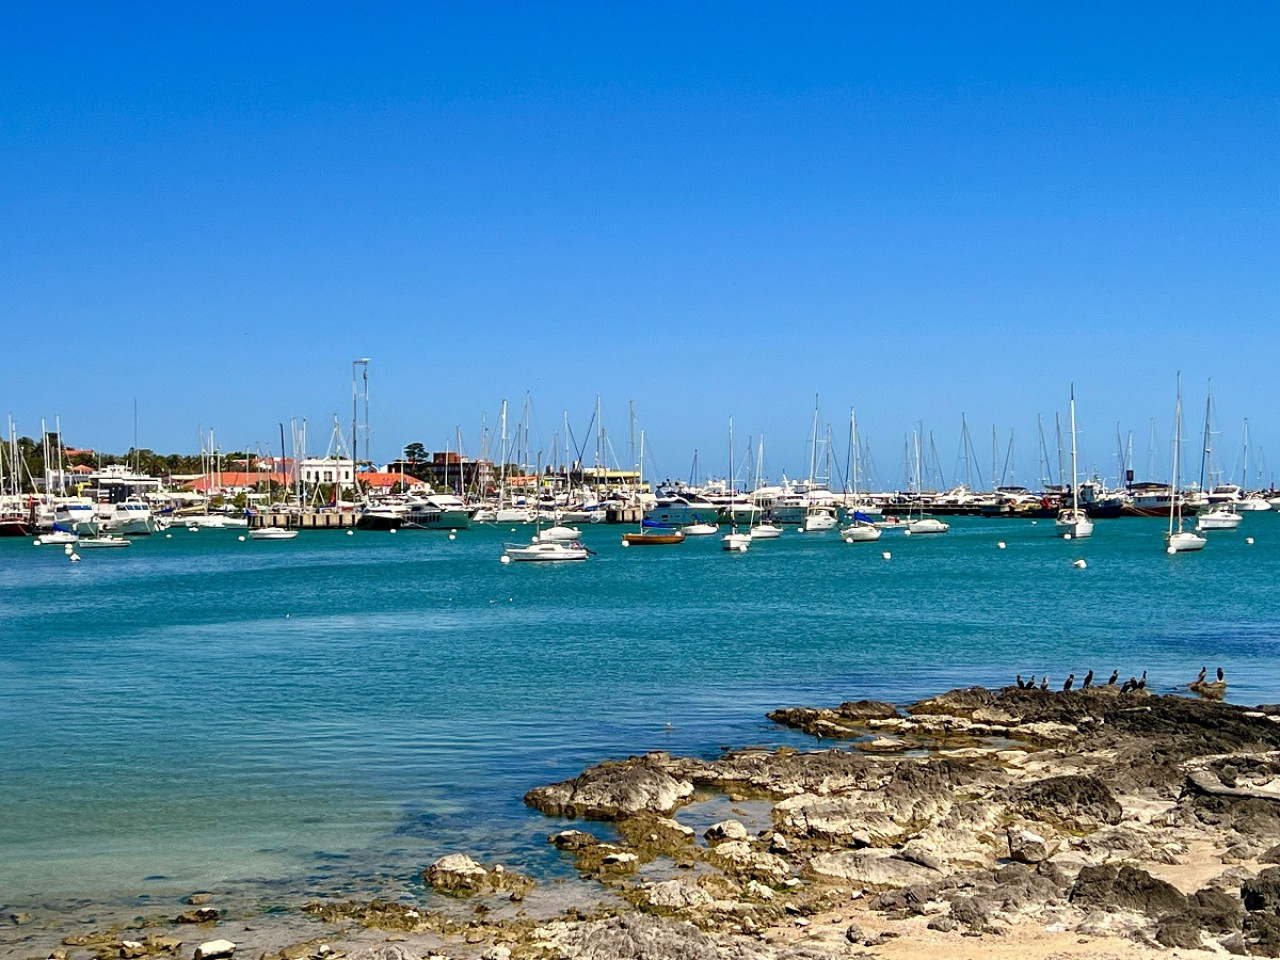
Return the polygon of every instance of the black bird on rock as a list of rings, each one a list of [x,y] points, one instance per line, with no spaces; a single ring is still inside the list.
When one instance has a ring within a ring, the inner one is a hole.
[[[1118,669],[1114,670],[1108,681],[1108,685],[1114,685],[1118,682],[1119,673]]]
[[[1016,685],[1018,689],[1024,689],[1025,685],[1020,673],[1016,677]]]
[[[1201,684],[1205,681],[1207,674],[1207,667],[1202,667],[1196,680],[1194,683]]]
[[[1073,684],[1075,676],[1074,673],[1068,675],[1068,677],[1063,686],[1063,691],[1065,692],[1070,690]]]
[[[1138,683],[1137,678],[1132,676],[1127,680],[1122,684],[1120,692],[1126,694],[1137,688]]]
[[[1218,682],[1224,682],[1224,671],[1220,666],[1217,670],[1217,678]]]
[[[1031,675],[1031,677],[1026,681],[1025,688],[1029,690],[1035,688],[1036,684],[1036,679],[1035,675]]]
[[[1082,688],[1086,689],[1091,687],[1094,675],[1094,672],[1091,668],[1086,675],[1082,683]]]
[[[1147,683],[1147,671],[1144,669],[1141,679],[1137,681],[1134,689],[1144,690]]]
[[[1049,679],[1047,675],[1042,678],[1040,686],[1040,690],[1044,691],[1048,691],[1049,687]]]

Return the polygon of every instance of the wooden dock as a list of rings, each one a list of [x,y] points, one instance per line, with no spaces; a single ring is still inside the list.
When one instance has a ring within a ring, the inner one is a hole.
[[[355,528],[359,516],[356,512],[321,511],[301,513],[287,512],[254,514],[249,517],[249,527],[255,529],[266,527],[281,527],[291,529],[331,529],[338,530]]]

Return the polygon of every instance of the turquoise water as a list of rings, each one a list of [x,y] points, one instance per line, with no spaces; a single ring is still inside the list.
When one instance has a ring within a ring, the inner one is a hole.
[[[589,527],[583,538],[599,555],[581,564],[499,564],[505,530],[384,533],[305,533],[292,543],[240,542],[233,531],[181,531],[68,563],[60,549],[0,540],[0,900],[11,907],[54,902],[124,903],[199,889],[251,888],[280,899],[310,893],[417,893],[416,873],[442,851],[464,850],[545,876],[566,870],[543,840],[552,824],[520,803],[525,789],[565,777],[598,760],[657,748],[712,756],[726,745],[810,742],[763,719],[772,707],[874,696],[901,702],[959,685],[1008,683],[1016,672],[1052,675],[1149,671],[1153,689],[1185,684],[1203,666],[1225,668],[1236,703],[1280,702],[1280,602],[1280,515],[1251,514],[1238,532],[1213,534],[1203,554],[1168,557],[1161,550],[1161,521],[1099,521],[1092,541],[1071,543],[1053,538],[1052,523],[961,518],[944,537],[885,536],[879,544],[845,545],[832,534],[787,534],[739,556],[724,554],[716,537],[671,547],[621,548],[619,527]]]

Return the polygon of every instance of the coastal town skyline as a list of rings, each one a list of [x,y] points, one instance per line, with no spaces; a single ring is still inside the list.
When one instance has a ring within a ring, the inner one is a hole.
[[[1137,472],[1145,474],[1152,423],[1168,458],[1176,371],[1183,370],[1186,438],[1194,444],[1208,379],[1215,381],[1217,455],[1229,470],[1247,417],[1256,450],[1279,449],[1271,361],[1276,352],[1277,71],[1263,40],[1277,24],[1271,8],[1051,9],[922,7],[917,18],[873,7],[821,5],[796,13],[754,7],[604,11],[580,6],[505,7],[490,21],[441,7],[400,7],[374,18],[336,7],[194,10],[18,6],[4,10],[3,241],[0,300],[13,351],[34,360],[9,369],[1,408],[30,437],[59,415],[68,441],[118,452],[137,444],[158,451],[193,451],[211,425],[228,448],[275,442],[278,422],[307,417],[313,437],[350,416],[350,360],[370,356],[373,459],[388,463],[411,441],[442,450],[459,430],[477,448],[482,414],[495,431],[499,403],[532,397],[545,448],[566,411],[574,430],[586,429],[599,393],[612,438],[626,444],[632,400],[659,474],[685,476],[696,448],[708,472],[723,472],[728,417],[741,437],[765,435],[770,474],[805,472],[815,394],[838,440],[853,406],[885,474],[895,474],[903,437],[919,424],[936,433],[944,468],[954,461],[963,413],[987,473],[993,425],[1001,447],[1015,431],[1021,479],[1035,476],[1037,413],[1050,425],[1076,383],[1083,461],[1103,469],[1115,459],[1116,431],[1133,432]]]

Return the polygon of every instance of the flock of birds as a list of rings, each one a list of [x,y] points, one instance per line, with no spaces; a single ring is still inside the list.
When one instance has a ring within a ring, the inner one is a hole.
[[[1188,690],[1205,696],[1221,698],[1226,689],[1225,674],[1221,667],[1217,668],[1215,681],[1207,681],[1208,671],[1203,666],[1197,678],[1188,685]],[[1038,684],[1034,674],[1025,682],[1022,675],[1018,674],[1015,682],[1018,689],[1032,690],[1037,688],[1044,692],[1050,690],[1050,681],[1047,674],[1041,677]],[[1145,689],[1147,684],[1147,671],[1143,670],[1141,677],[1133,676],[1120,685],[1120,693],[1124,694]],[[1094,672],[1091,668],[1082,680],[1081,689],[1088,689],[1094,686]],[[1062,686],[1062,691],[1070,691],[1075,683],[1075,674],[1071,673]],[[1114,670],[1104,686],[1115,686],[1119,679],[1119,670]]]

